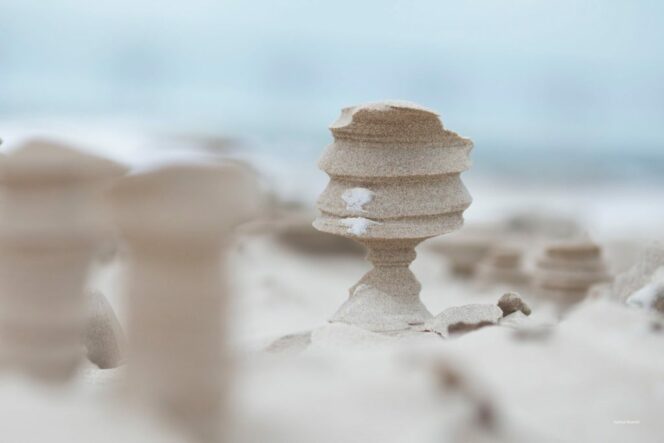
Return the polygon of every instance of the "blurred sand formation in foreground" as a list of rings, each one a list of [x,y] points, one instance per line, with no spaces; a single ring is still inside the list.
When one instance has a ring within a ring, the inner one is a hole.
[[[348,298],[348,285],[369,269],[362,250],[352,240],[315,231],[311,205],[293,201],[264,185],[272,179],[248,158],[231,160],[217,157],[136,168],[127,174],[118,164],[48,139],[17,147],[0,159],[0,260],[3,276],[0,298],[1,350],[0,416],[15,418],[3,422],[3,436],[18,436],[11,441],[96,442],[347,441],[349,436],[366,441],[401,442],[655,441],[662,431],[657,415],[662,407],[664,264],[661,246],[642,247],[642,235],[595,238],[593,225],[584,220],[552,213],[528,217],[523,212],[506,210],[497,217],[475,220],[446,239],[434,239],[421,245],[411,268],[423,285],[419,296],[434,317],[408,331],[373,332],[359,326],[326,321]],[[575,292],[574,298],[539,290],[554,281]],[[365,194],[354,194],[345,199],[335,202],[355,209]],[[53,392],[35,380],[58,384],[62,389]]]

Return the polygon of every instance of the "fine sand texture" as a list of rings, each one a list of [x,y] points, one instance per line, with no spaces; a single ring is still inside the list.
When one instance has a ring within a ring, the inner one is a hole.
[[[351,238],[365,246],[373,268],[349,290],[350,297],[332,317],[332,321],[350,324],[374,331],[398,331],[422,324],[432,316],[419,299],[420,284],[408,267],[415,258],[415,247],[425,239],[456,230],[463,225],[463,211],[471,204],[471,199],[459,176],[470,164],[468,157],[473,142],[444,128],[437,114],[418,105],[402,102],[380,102],[345,108],[336,122],[330,126],[335,141],[326,148],[318,165],[330,176],[330,182],[316,203],[320,213],[313,226],[320,231]]]

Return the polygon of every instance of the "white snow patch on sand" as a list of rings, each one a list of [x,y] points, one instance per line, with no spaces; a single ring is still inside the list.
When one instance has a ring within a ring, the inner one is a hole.
[[[342,198],[346,204],[346,209],[352,211],[366,212],[363,207],[370,202],[371,202],[374,196],[374,192],[365,188],[357,187],[346,190],[342,195]]]
[[[651,309],[659,297],[664,297],[664,286],[660,283],[651,283],[638,290],[629,297],[626,301],[628,305],[645,309]]]
[[[630,306],[646,309],[652,309],[659,298],[664,298],[664,267],[659,267],[653,274],[650,282],[635,292],[626,299],[626,304]]]
[[[354,235],[359,236],[366,234],[370,226],[380,224],[380,223],[374,221],[363,217],[349,217],[349,218],[340,219],[339,223],[348,228],[348,232]]]

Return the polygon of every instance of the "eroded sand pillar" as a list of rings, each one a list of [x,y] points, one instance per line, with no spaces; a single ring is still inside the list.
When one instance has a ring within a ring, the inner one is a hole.
[[[225,390],[229,371],[224,350],[223,323],[227,292],[222,273],[224,250],[232,227],[246,217],[251,197],[244,186],[244,172],[236,166],[192,166],[172,166],[150,172],[125,177],[112,191],[109,198],[117,222],[127,246],[126,295],[128,299],[128,380],[130,393],[143,404],[173,425],[200,442],[219,442],[222,435]]]
[[[425,239],[458,229],[463,223],[463,211],[471,204],[471,199],[460,178],[460,173],[470,167],[469,154],[473,142],[444,128],[436,113],[414,104],[397,102],[381,102],[343,109],[340,117],[331,127],[335,142],[327,147],[319,163],[320,168],[330,176],[330,182],[318,201],[319,216],[313,225],[321,231],[352,238],[368,248],[368,258],[375,267],[350,289],[350,298],[333,317],[332,321],[348,323],[376,331],[397,331],[422,323],[432,316],[419,299],[420,284],[407,266],[415,259],[415,246]]]
[[[512,290],[520,290],[528,286],[528,276],[523,269],[523,253],[519,248],[507,246],[497,246],[489,251],[477,266],[477,277],[479,281],[488,284],[500,284],[511,287]]]
[[[115,163],[44,140],[35,140],[26,143],[0,161],[0,358],[3,367],[13,369],[42,381],[61,382],[71,377],[84,356],[83,336],[86,308],[84,289],[90,263],[96,251],[103,231],[100,198],[101,187],[113,178],[124,173],[124,169]]]
[[[601,247],[587,240],[580,240],[555,243],[546,247],[542,256],[538,259],[534,279],[534,285],[537,291],[541,296],[558,305],[561,309],[565,309],[583,300],[587,294],[590,287],[598,283],[610,280],[601,255]]]

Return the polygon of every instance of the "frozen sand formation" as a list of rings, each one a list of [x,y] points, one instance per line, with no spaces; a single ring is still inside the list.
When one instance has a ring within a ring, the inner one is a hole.
[[[179,441],[154,430],[150,416],[162,418],[161,428],[186,435],[186,442],[220,442],[228,375],[223,343],[222,320],[227,294],[221,261],[233,228],[255,212],[255,188],[242,169],[234,165],[177,165],[125,176],[126,168],[109,161],[50,141],[38,140],[25,143],[0,160],[0,276],[0,364],[3,394],[17,393],[21,399],[9,398],[15,411],[25,402],[36,415],[16,416],[15,423],[3,432],[2,441],[66,441],[110,441]],[[113,368],[124,363],[124,335],[110,304],[101,293],[84,289],[102,242],[115,222],[126,244],[118,258],[126,258],[126,272],[129,336],[127,370],[101,370],[96,368]],[[117,388],[116,379],[127,382],[129,388],[108,402],[87,401],[80,394],[81,373],[95,390],[105,383]],[[68,383],[70,390],[45,390],[38,385],[22,390],[22,384],[30,381]],[[80,413],[77,426],[65,426],[72,421],[64,416],[92,408],[93,414]],[[85,349],[96,367],[84,366]],[[112,424],[100,427],[105,415]],[[143,421],[146,427],[134,426],[132,421]],[[119,413],[111,410],[111,406],[127,409]],[[6,384],[10,379],[18,388]]]
[[[129,334],[128,381],[133,397],[199,442],[218,442],[221,438],[228,363],[223,344],[222,314],[226,311],[227,291],[222,273],[225,248],[233,227],[247,218],[252,212],[256,195],[252,195],[242,169],[233,165],[216,166],[183,165],[167,167],[122,178],[110,191],[109,200],[115,220],[127,245],[127,295],[129,306],[128,330]]]
[[[72,150],[65,146],[42,140],[32,140],[19,147],[0,161],[0,185],[2,189],[0,227],[0,345],[2,365],[43,381],[60,382],[69,379],[83,360],[84,352],[82,336],[85,325],[86,304],[84,287],[89,266],[96,252],[105,229],[99,198],[102,187],[112,179],[124,173],[126,169],[108,160]]]
[[[330,126],[335,141],[327,147],[319,163],[320,168],[330,176],[330,182],[318,200],[319,216],[313,224],[320,231],[351,238],[367,247],[369,261],[375,266],[350,291],[350,298],[333,316],[332,321],[352,324],[374,331],[396,331],[423,324],[431,315],[419,299],[420,285],[408,267],[415,258],[415,247],[425,239],[456,230],[463,225],[463,212],[472,202],[459,174],[470,167],[469,153],[473,145],[471,141],[445,129],[436,113],[414,104],[402,102],[381,102],[345,108],[336,122]]]
[[[537,268],[535,272],[534,283],[539,294],[563,308],[568,307],[580,301],[587,295],[592,285],[608,281],[609,279],[601,254],[601,247],[587,240],[557,242],[545,248],[544,252],[537,262]]]
[[[639,256],[634,264],[629,269],[617,276],[611,283],[599,288],[597,292],[602,295],[610,299],[622,302],[626,302],[632,295],[632,294],[650,283],[657,270],[664,267],[664,245],[656,243],[651,245]]]
[[[475,278],[478,265],[492,249],[497,241],[497,234],[489,231],[484,231],[470,227],[464,225],[464,229],[448,237],[441,237],[442,240],[431,241],[427,245],[431,250],[435,251],[445,257],[454,276],[467,279]]]
[[[402,333],[377,333],[338,321],[317,328],[320,319],[341,303],[348,279],[362,263],[348,254],[311,255],[306,248],[293,248],[265,236],[246,236],[233,252],[230,276],[237,285],[226,289],[222,263],[233,219],[220,219],[220,205],[225,215],[242,215],[251,198],[235,180],[218,187],[205,173],[178,167],[122,178],[113,192],[114,217],[122,228],[127,245],[115,256],[127,265],[128,300],[125,321],[131,350],[126,369],[92,370],[84,388],[90,392],[115,394],[85,401],[77,397],[54,397],[35,388],[0,384],[0,416],[12,418],[3,422],[2,442],[169,442],[169,423],[190,437],[179,441],[216,441],[229,416],[223,406],[229,395],[233,395],[235,433],[224,441],[316,442],[365,441],[395,442],[486,441],[502,442],[657,441],[662,434],[662,374],[663,318],[657,310],[662,291],[661,254],[656,254],[608,287],[621,304],[590,298],[560,319],[543,317],[538,301],[508,293],[494,306],[500,292],[495,285],[482,292],[471,282],[454,281],[440,271],[440,258],[423,249],[414,265],[423,283],[422,300],[439,315]],[[390,221],[369,215],[380,196],[372,184],[356,183],[339,193],[339,205],[352,212],[342,226],[365,236]],[[90,328],[89,358],[101,367],[121,362],[113,318],[100,297],[88,319],[101,327]],[[229,369],[214,360],[232,347],[238,354],[232,365],[233,394],[225,391]],[[125,395],[127,391],[167,421],[153,425]],[[312,330],[289,336],[269,353],[259,351],[267,341],[289,331]],[[100,288],[111,303],[116,302],[113,280]],[[208,334],[227,319],[230,333]],[[229,315],[224,301],[235,293],[233,315]],[[106,410],[113,402],[122,412]],[[650,310],[628,308],[624,302]],[[428,327],[434,332],[412,334]],[[38,282],[45,276],[28,274]],[[535,250],[531,242],[523,253]],[[119,389],[127,381],[132,389]],[[207,309],[219,303],[221,310]]]
[[[528,276],[524,271],[522,267],[522,251],[516,247],[506,246],[499,246],[489,251],[485,257],[480,262],[477,267],[477,276],[479,280],[487,284],[493,284],[500,283],[519,289],[525,286],[528,281]]]
[[[664,247],[660,244],[652,244],[644,251],[631,268],[620,274],[610,283],[594,286],[591,291],[593,296],[603,297],[635,307],[654,310],[664,313]]]

